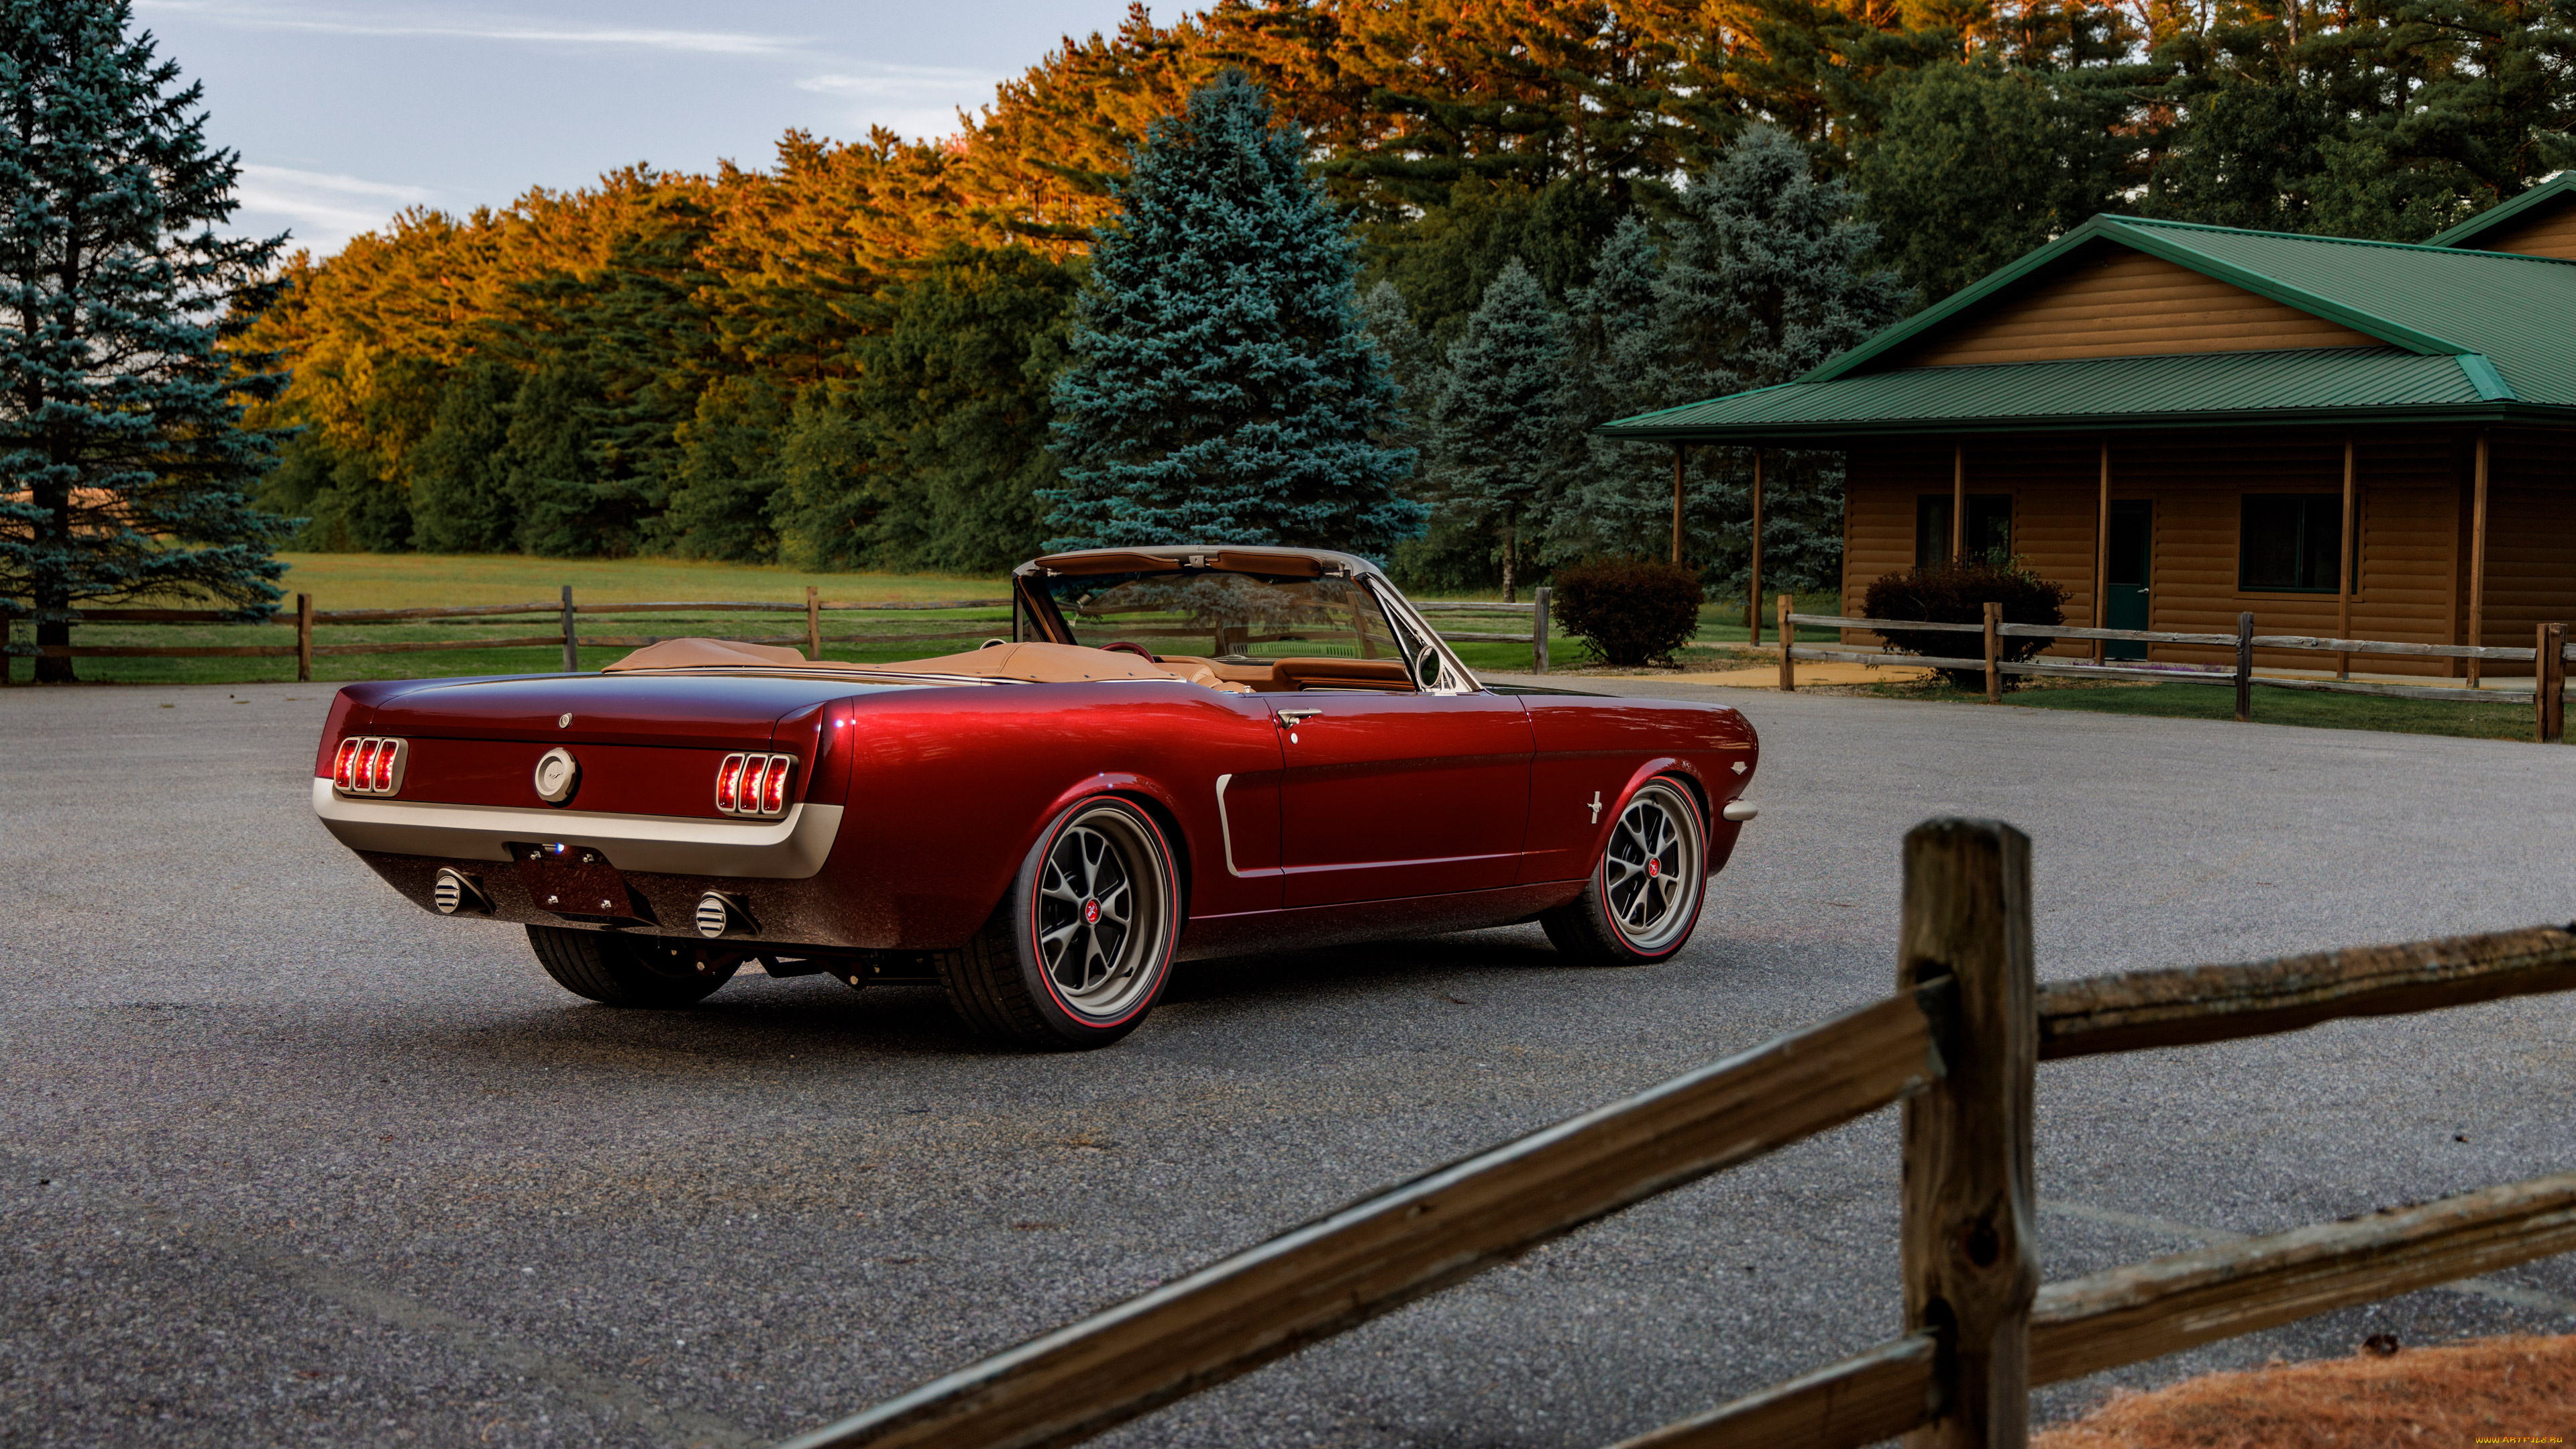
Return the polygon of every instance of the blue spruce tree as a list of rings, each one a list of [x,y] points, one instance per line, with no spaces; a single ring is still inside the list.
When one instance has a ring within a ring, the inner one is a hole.
[[[1490,530],[1507,602],[1515,599],[1519,564],[1548,523],[1581,436],[1567,429],[1565,395],[1570,348],[1565,325],[1530,272],[1514,257],[1489,284],[1462,337],[1450,349],[1444,384],[1432,408],[1430,482],[1441,500]]]
[[[200,87],[181,87],[177,65],[156,59],[148,36],[129,38],[127,0],[0,0],[0,597],[29,601],[39,646],[64,645],[78,604],[149,596],[208,595],[252,618],[273,612],[283,569],[270,552],[293,522],[256,510],[248,494],[274,462],[276,435],[242,427],[240,397],[273,396],[285,379],[263,358],[222,349],[223,336],[266,298],[262,283],[284,239],[242,240],[213,233],[232,213],[237,156],[206,147]],[[35,666],[40,682],[74,679],[71,659],[45,656]]]
[[[1098,240],[1072,343],[1076,361],[1056,383],[1054,444],[1065,486],[1045,491],[1060,548],[1192,541],[1330,547],[1381,557],[1420,530],[1428,509],[1395,493],[1414,465],[1411,451],[1385,443],[1397,397],[1384,357],[1364,332],[1355,297],[1354,242],[1300,162],[1305,144],[1294,126],[1275,124],[1265,93],[1242,73],[1229,71],[1191,96],[1183,113],[1154,121],[1117,191],[1123,214]]]

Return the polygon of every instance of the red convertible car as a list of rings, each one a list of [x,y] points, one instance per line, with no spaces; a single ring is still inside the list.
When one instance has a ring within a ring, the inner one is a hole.
[[[430,910],[524,923],[540,963],[568,991],[615,1006],[694,1004],[754,959],[774,975],[831,974],[849,983],[936,979],[966,1022],[988,1036],[1038,1047],[1099,1047],[1131,1031],[1154,1005],[1178,959],[1538,921],[1559,950],[1590,963],[1652,963],[1681,949],[1752,808],[1740,800],[1757,761],[1756,734],[1732,708],[1481,683],[1368,561],[1334,552],[1214,546],[1082,551],[1042,557],[1015,572],[1012,633],[967,653],[884,665],[809,661],[793,650],[692,639],[648,646],[597,674],[359,683],[339,692],[320,742],[311,798],[322,823],[397,890]]]

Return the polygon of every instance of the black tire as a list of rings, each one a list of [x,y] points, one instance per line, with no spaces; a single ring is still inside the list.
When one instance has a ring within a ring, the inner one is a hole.
[[[1053,820],[1024,859],[1005,898],[978,934],[961,949],[938,953],[939,979],[955,1012],[976,1033],[1002,1043],[1044,1050],[1082,1050],[1110,1045],[1134,1030],[1151,1010],[1168,980],[1180,930],[1179,896],[1171,852],[1160,827],[1139,806],[1104,795],[1079,802]]]
[[[593,1001],[617,1007],[666,1009],[691,1006],[716,991],[734,975],[739,962],[703,965],[695,945],[651,937],[632,937],[609,932],[533,925],[526,928],[535,955],[549,976],[568,991]]]
[[[1670,777],[1658,777],[1641,786],[1624,805],[1581,897],[1540,915],[1541,926],[1560,952],[1595,965],[1639,965],[1665,960],[1680,950],[1694,931],[1707,888],[1705,823],[1690,790]]]

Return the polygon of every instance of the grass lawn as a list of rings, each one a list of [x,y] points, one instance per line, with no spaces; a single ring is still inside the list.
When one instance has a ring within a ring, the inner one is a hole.
[[[2533,708],[2528,699],[2482,703],[2269,689],[2257,682],[2252,695],[2253,723],[2529,741],[2534,738]],[[2233,719],[2234,693],[2230,687],[2192,683],[2117,684],[2088,681],[2051,682],[2010,691],[2004,698],[2008,706],[2161,717],[2224,720]],[[1867,686],[1866,693],[1882,697],[1983,705],[1983,691],[1961,691],[1936,678],[1928,681]]]

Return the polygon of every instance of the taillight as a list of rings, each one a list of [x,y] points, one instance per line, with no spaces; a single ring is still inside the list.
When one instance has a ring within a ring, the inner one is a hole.
[[[337,753],[334,764],[334,787],[342,793],[361,795],[390,795],[398,793],[402,785],[407,752],[406,741],[390,738],[363,737],[344,740]]]
[[[788,781],[795,761],[793,756],[751,754],[726,756],[719,766],[716,787],[716,806],[721,813],[736,815],[778,815],[786,810]]]

